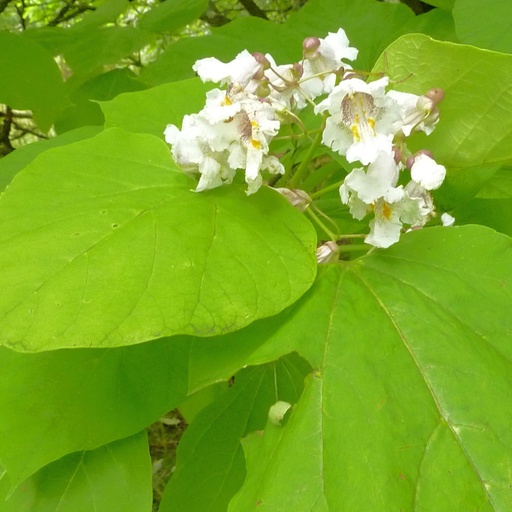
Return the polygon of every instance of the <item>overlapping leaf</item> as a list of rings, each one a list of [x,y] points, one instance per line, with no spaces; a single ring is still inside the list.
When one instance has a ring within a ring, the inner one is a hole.
[[[123,512],[150,512],[152,500],[151,485],[151,461],[149,456],[146,432],[109,444],[92,451],[76,453],[63,458],[43,468],[10,494],[10,484],[7,474],[0,478],[0,512],[47,512],[51,511],[68,512],[109,512],[113,510],[123,510]]]
[[[11,483],[16,485],[45,465],[63,456],[76,451],[91,450],[113,441],[136,433],[179,404],[187,394],[188,339],[175,340],[163,339],[151,343],[113,349],[97,349],[65,350],[34,354],[22,354],[0,347],[0,366],[2,377],[0,381],[0,429],[3,441],[0,447],[0,462],[8,472]]]
[[[404,36],[389,46],[375,66],[375,70],[382,71],[398,82],[395,87],[400,90],[423,94],[430,88],[439,87],[446,91],[445,100],[440,105],[441,121],[430,137],[418,136],[414,145],[420,148],[426,147],[433,151],[437,160],[449,167],[460,168],[509,162],[512,158],[512,56],[448,42],[436,41],[422,35],[413,34]]]
[[[311,224],[276,192],[266,189],[248,198],[241,187],[225,187],[201,194],[193,193],[194,180],[176,168],[165,143],[149,135],[139,135],[114,129],[102,132],[95,138],[45,152],[16,177],[0,201],[1,232],[0,283],[9,292],[0,298],[0,342],[18,350],[33,351],[70,347],[106,347],[133,344],[164,336],[183,333],[210,336],[239,329],[257,319],[275,314],[298,299],[311,284],[317,271],[314,253],[316,238]]]
[[[349,264],[334,264],[325,269],[307,295],[293,307],[294,317],[269,343],[277,350],[292,337],[298,349],[317,369],[284,428],[268,424],[263,437],[248,439],[244,447],[248,461],[248,478],[229,510],[311,511],[420,509],[465,512],[469,510],[509,510],[512,505],[511,475],[512,427],[512,320],[509,313],[512,306],[512,240],[485,228],[435,228],[409,234],[398,245]]]
[[[493,0],[491,3],[484,0],[456,0],[453,11],[457,34],[462,42],[497,51],[512,53],[512,28],[511,5],[509,0]]]
[[[302,392],[304,376],[311,369],[306,362],[295,354],[291,354],[273,363],[243,370],[237,375],[232,386],[224,392],[222,396],[199,414],[190,425],[183,437],[179,447],[176,471],[165,492],[159,512],[182,510],[190,512],[198,512],[206,510],[218,512],[225,511],[230,498],[242,484],[245,472],[245,465],[240,442],[241,437],[254,430],[263,428],[270,407],[279,400],[295,403]]]

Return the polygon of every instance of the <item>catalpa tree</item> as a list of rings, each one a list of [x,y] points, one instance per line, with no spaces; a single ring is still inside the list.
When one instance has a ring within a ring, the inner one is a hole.
[[[1,159],[0,343],[1,511],[97,511],[150,512],[152,468],[145,429],[168,411],[178,407],[190,423],[179,444],[176,466],[160,502],[159,511],[367,511],[372,510],[507,511],[512,509],[512,308],[511,284],[512,38],[496,29],[507,22],[507,1],[431,0],[435,8],[416,16],[406,5],[365,0],[311,0],[280,25],[252,16],[239,18],[201,37],[176,39],[137,72],[119,60],[193,21],[206,9],[205,2],[165,2],[142,16],[136,28],[114,24],[127,5],[111,0],[67,28],[26,29],[22,34],[0,33],[4,51],[0,65],[13,82],[0,86],[5,122],[19,111],[31,111],[39,130],[57,136],[16,149]]]

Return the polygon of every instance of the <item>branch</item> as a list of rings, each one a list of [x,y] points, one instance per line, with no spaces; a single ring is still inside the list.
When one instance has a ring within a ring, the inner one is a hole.
[[[251,16],[254,16],[259,17],[265,19],[269,20],[268,19],[266,12],[259,7],[253,0],[239,0],[239,2],[247,11]]]
[[[12,124],[12,110],[8,107],[6,107],[5,118],[0,128],[0,156],[4,156],[15,150],[13,147],[9,138]]]

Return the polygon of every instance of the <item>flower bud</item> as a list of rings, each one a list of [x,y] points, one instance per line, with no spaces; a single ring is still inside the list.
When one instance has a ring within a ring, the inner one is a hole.
[[[256,91],[256,95],[260,98],[265,98],[269,96],[271,92],[270,86],[269,85],[269,81],[267,77],[264,77],[260,82],[257,87]]]
[[[303,73],[303,65],[297,62],[293,64],[292,68],[292,72],[293,76],[299,79],[302,77]]]
[[[305,58],[312,59],[316,58],[318,55],[317,51],[321,43],[320,39],[317,37],[306,37],[303,42],[303,54]]]
[[[312,201],[309,195],[305,191],[298,189],[279,188],[275,188],[275,190],[285,197],[289,203],[300,211],[304,212]]]
[[[443,89],[439,88],[432,88],[423,95],[430,99],[436,104],[440,103],[444,99],[445,95],[445,93]]]
[[[406,163],[405,164],[408,169],[411,169],[414,164],[415,160],[415,156],[413,154],[406,159]]]
[[[417,156],[421,154],[423,154],[434,160],[433,152],[427,149],[421,149],[415,153],[415,156]]]
[[[336,242],[332,241],[328,241],[317,248],[316,253],[317,262],[320,264],[333,262],[338,260],[339,256],[339,252],[340,250]]]
[[[402,161],[402,152],[400,148],[396,146],[393,147],[393,152],[394,160],[397,165]]]
[[[263,70],[268,70],[271,66],[271,65],[269,61],[263,53],[259,52],[253,52],[252,55],[256,61],[260,64]]]

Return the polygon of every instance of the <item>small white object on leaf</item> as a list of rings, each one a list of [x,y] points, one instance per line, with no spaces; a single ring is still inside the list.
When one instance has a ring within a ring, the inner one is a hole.
[[[268,415],[270,422],[276,426],[280,426],[283,419],[287,411],[292,407],[290,403],[283,401],[279,401],[270,407]]]

